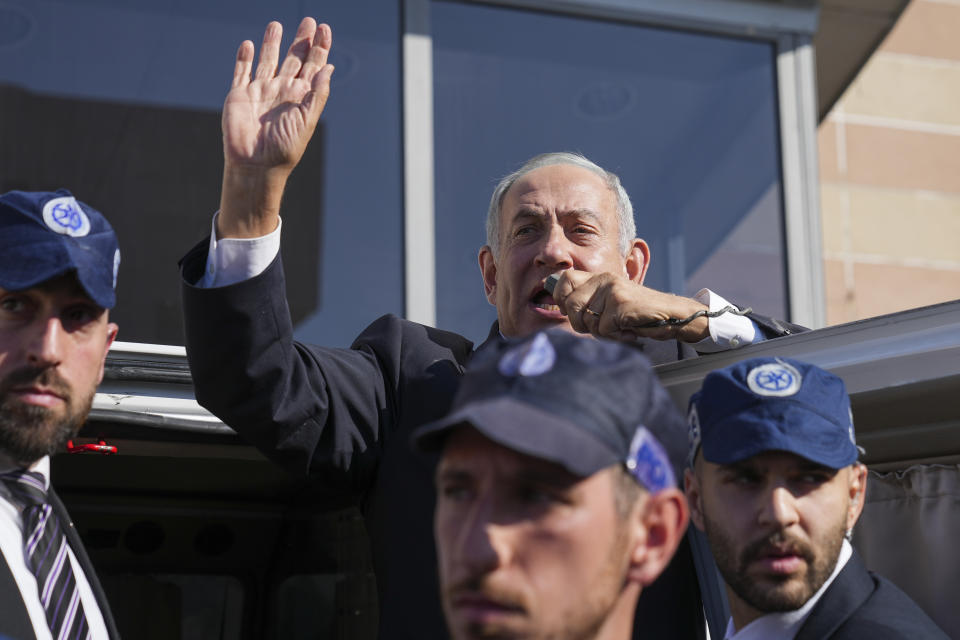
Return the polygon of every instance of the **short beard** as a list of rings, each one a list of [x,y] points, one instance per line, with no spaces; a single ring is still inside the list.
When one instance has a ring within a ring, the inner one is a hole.
[[[72,394],[69,386],[58,373],[50,369],[23,368],[13,372],[0,382],[0,449],[19,463],[30,464],[47,455],[52,455],[63,448],[67,441],[74,437],[86,419],[92,406],[95,389],[86,396],[78,399]],[[65,406],[62,413],[40,406],[23,404],[10,395],[11,387],[37,382],[51,388],[64,399]]]
[[[705,517],[704,525],[718,568],[726,583],[737,596],[755,610],[763,613],[786,612],[799,609],[819,590],[834,570],[845,534],[844,526],[837,527],[835,534],[824,540],[819,553],[809,544],[787,535],[779,531],[753,542],[742,551],[738,558],[734,557],[736,545],[711,520]],[[757,581],[748,575],[748,567],[769,545],[780,545],[788,543],[794,552],[805,560],[807,570],[799,588],[788,589],[786,584],[790,578],[786,578],[778,585],[772,587],[768,584]]]
[[[628,560],[628,531],[625,517],[618,520],[618,529],[608,555],[595,583],[585,586],[580,606],[572,610],[549,612],[547,620],[534,621],[536,626],[521,631],[485,625],[469,625],[466,638],[500,640],[522,637],[532,640],[589,640],[596,637],[601,630],[609,621],[627,584]],[[458,585],[447,597],[452,600],[456,592],[465,590],[480,593],[505,605],[529,612],[528,597],[523,590],[510,585],[492,585],[488,577],[478,576],[469,579]],[[449,624],[452,617],[445,612],[450,638],[460,638]],[[550,623],[547,628],[542,627],[546,623]]]

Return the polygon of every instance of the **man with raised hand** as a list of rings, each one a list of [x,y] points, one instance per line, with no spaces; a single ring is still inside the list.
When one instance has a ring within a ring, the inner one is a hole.
[[[265,32],[258,65],[253,72],[254,46],[247,40],[238,50],[232,85],[223,110],[224,160],[223,194],[210,234],[181,260],[187,352],[199,402],[289,472],[340,493],[362,497],[378,584],[381,630],[385,637],[429,638],[443,636],[442,616],[431,600],[436,588],[430,521],[433,513],[432,466],[414,457],[406,445],[413,428],[444,415],[474,345],[464,337],[387,315],[365,328],[349,350],[323,348],[294,341],[279,250],[280,202],[286,180],[304,152],[327,98],[333,67],[326,62],[333,40],[329,26],[303,19],[285,59],[280,62],[281,25],[272,22]],[[797,328],[753,315],[756,324],[732,310],[708,321],[705,313],[719,313],[727,304],[705,293],[704,302],[643,288],[650,250],[635,235],[632,207],[616,176],[577,155],[552,154],[538,158],[502,181],[490,202],[487,246],[480,250],[479,261],[488,299],[498,309],[488,342],[553,327],[631,340],[654,362],[674,361],[704,351],[737,346],[761,337],[788,334]],[[691,601],[691,615],[676,614],[694,628],[700,605]]]
[[[676,549],[687,525],[687,505],[673,474],[683,461],[682,420],[646,359],[635,349],[607,340],[590,340],[553,328],[519,340],[492,343],[477,354],[467,368],[448,416],[415,431],[414,440],[419,449],[441,454],[436,473],[437,506],[434,521],[442,601],[450,633],[455,640],[480,639],[627,640],[633,636],[634,612],[640,593],[660,575]],[[636,637],[645,637],[644,620],[639,618]]]
[[[731,612],[725,638],[729,640],[918,639],[943,639],[947,637],[910,598],[889,581],[868,571],[848,539],[863,507],[868,471],[859,461],[848,395],[841,379],[813,365],[781,358],[756,358],[707,374],[701,390],[691,398],[689,416],[692,468],[685,473],[685,486],[693,523],[706,534],[727,589]]]
[[[115,285],[120,256],[116,234],[101,214],[63,190],[55,192],[10,192],[0,195],[0,557],[0,638],[81,638],[102,639],[119,637],[103,591],[68,514],[51,486],[50,456],[61,450],[85,421],[104,370],[105,359],[118,327],[108,319],[109,309],[115,305]]]

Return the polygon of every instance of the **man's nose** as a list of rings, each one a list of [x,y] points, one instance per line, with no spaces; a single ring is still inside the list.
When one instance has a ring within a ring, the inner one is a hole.
[[[495,522],[492,506],[487,502],[482,502],[477,505],[468,518],[464,520],[461,532],[460,549],[461,562],[469,568],[472,575],[482,575],[493,571],[499,566],[509,563],[510,549],[508,527]]]
[[[574,264],[571,252],[571,244],[560,224],[553,224],[543,239],[536,261],[538,265],[542,265],[557,269],[572,268]]]
[[[798,513],[795,496],[785,486],[774,486],[767,495],[760,509],[758,520],[761,525],[772,526],[778,529],[786,528],[798,522]]]
[[[36,322],[35,328],[27,344],[27,356],[29,363],[35,366],[54,366],[60,363],[62,356],[63,343],[66,337],[66,333],[59,317],[51,316]]]

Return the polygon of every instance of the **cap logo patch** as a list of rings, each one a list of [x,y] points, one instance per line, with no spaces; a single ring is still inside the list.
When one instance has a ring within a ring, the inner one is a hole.
[[[778,362],[760,365],[752,369],[747,376],[747,384],[754,393],[763,396],[784,397],[796,394],[801,388],[802,377],[798,370],[785,362],[777,361]]]
[[[503,376],[525,376],[529,377],[541,375],[551,370],[556,360],[556,353],[553,346],[545,334],[539,333],[533,340],[508,350],[502,357],[498,365],[498,369]]]
[[[644,425],[638,426],[631,443],[629,456],[626,461],[627,468],[630,472],[649,492],[654,493],[677,484],[666,452],[653,434]]]
[[[43,220],[50,229],[57,233],[74,237],[86,236],[90,231],[90,220],[73,197],[60,197],[49,200],[43,207]]]
[[[114,258],[113,269],[113,283],[112,288],[116,289],[118,274],[120,263],[121,257],[119,247],[115,252]]]

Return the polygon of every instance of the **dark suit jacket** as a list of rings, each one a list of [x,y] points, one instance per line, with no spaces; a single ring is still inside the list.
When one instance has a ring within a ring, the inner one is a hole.
[[[947,635],[903,592],[891,582],[882,577],[867,571],[859,555],[855,551],[851,558],[825,592],[797,634],[795,640],[864,640],[888,640],[899,639],[922,640],[947,640]]]
[[[33,640],[35,636],[34,630],[18,587],[7,564],[4,560],[0,565],[0,638],[6,637],[15,640]],[[82,569],[94,595],[104,619],[109,637],[113,639],[120,639],[105,595],[97,577],[95,570],[86,553],[82,542],[65,507],[52,488],[48,493],[48,499],[61,524],[69,545]]]
[[[371,541],[379,594],[381,638],[436,638],[446,636],[439,603],[432,532],[434,460],[413,453],[408,445],[412,429],[447,413],[464,367],[473,352],[473,344],[462,336],[389,316],[378,319],[359,335],[350,349],[328,349],[294,342],[285,295],[285,281],[279,257],[261,276],[222,288],[202,289],[191,286],[204,272],[208,243],[205,239],[181,260],[187,351],[198,401],[267,456],[296,476],[310,479],[331,490],[355,495],[361,503]],[[697,355],[687,344],[647,340],[639,345],[653,362],[670,362]],[[690,616],[674,603],[677,617],[695,629],[699,602],[690,604]],[[499,339],[495,326],[489,339]]]

